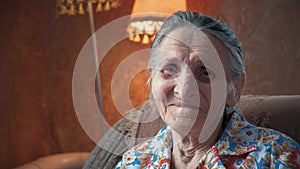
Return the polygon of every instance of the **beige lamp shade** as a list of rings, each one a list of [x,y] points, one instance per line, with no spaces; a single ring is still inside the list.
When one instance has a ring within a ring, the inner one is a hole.
[[[186,10],[186,0],[135,0],[134,6],[133,7],[132,14],[138,13],[149,12],[157,12],[162,13],[171,14],[179,10]]]
[[[173,13],[180,10],[186,10],[186,0],[135,0],[133,8],[132,13],[127,30],[129,36],[129,40],[136,42],[140,42],[143,44],[147,44],[153,41],[155,34],[160,28],[166,18]]]

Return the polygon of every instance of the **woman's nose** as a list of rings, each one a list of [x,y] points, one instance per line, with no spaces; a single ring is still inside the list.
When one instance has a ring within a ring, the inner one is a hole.
[[[198,87],[197,82],[191,70],[186,70],[188,71],[181,72],[180,75],[175,78],[174,91],[175,94],[182,99],[186,99],[198,94]]]

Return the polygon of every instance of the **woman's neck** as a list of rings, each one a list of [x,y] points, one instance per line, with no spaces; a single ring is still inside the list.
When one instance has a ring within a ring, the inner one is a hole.
[[[174,144],[172,154],[172,163],[173,167],[171,168],[195,168],[198,164],[200,160],[206,153],[219,139],[223,131],[222,126],[222,119],[220,123],[209,139],[202,143],[199,142],[199,136],[200,134],[193,133],[189,133],[185,136],[182,138],[178,133],[173,131],[172,134],[174,142]]]

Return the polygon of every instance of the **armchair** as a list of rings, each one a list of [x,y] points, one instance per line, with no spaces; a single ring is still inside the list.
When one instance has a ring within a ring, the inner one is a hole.
[[[131,147],[146,139],[155,135],[165,124],[160,118],[148,123],[137,123],[150,115],[148,113],[153,113],[150,102],[148,101],[136,109],[130,110],[126,113],[128,118],[124,118],[117,122],[106,134],[90,154],[82,152],[80,153],[68,153],[49,156],[41,158],[37,160],[16,168],[19,169],[74,169],[80,168],[89,169],[110,169],[114,167],[120,159],[123,153]],[[275,129],[287,134],[298,142],[300,142],[300,95],[272,96],[254,96],[250,95],[248,96],[243,96],[237,107],[250,123],[259,126],[271,128]],[[111,152],[119,152],[119,154],[115,154]]]

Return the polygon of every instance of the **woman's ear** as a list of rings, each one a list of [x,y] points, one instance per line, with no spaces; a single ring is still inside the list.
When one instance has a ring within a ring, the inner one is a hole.
[[[240,99],[243,87],[244,87],[245,81],[245,72],[242,73],[242,74],[237,77],[236,77],[232,79],[231,80],[228,85],[228,90],[227,94],[226,103],[227,105],[231,106],[231,107],[236,105]]]

